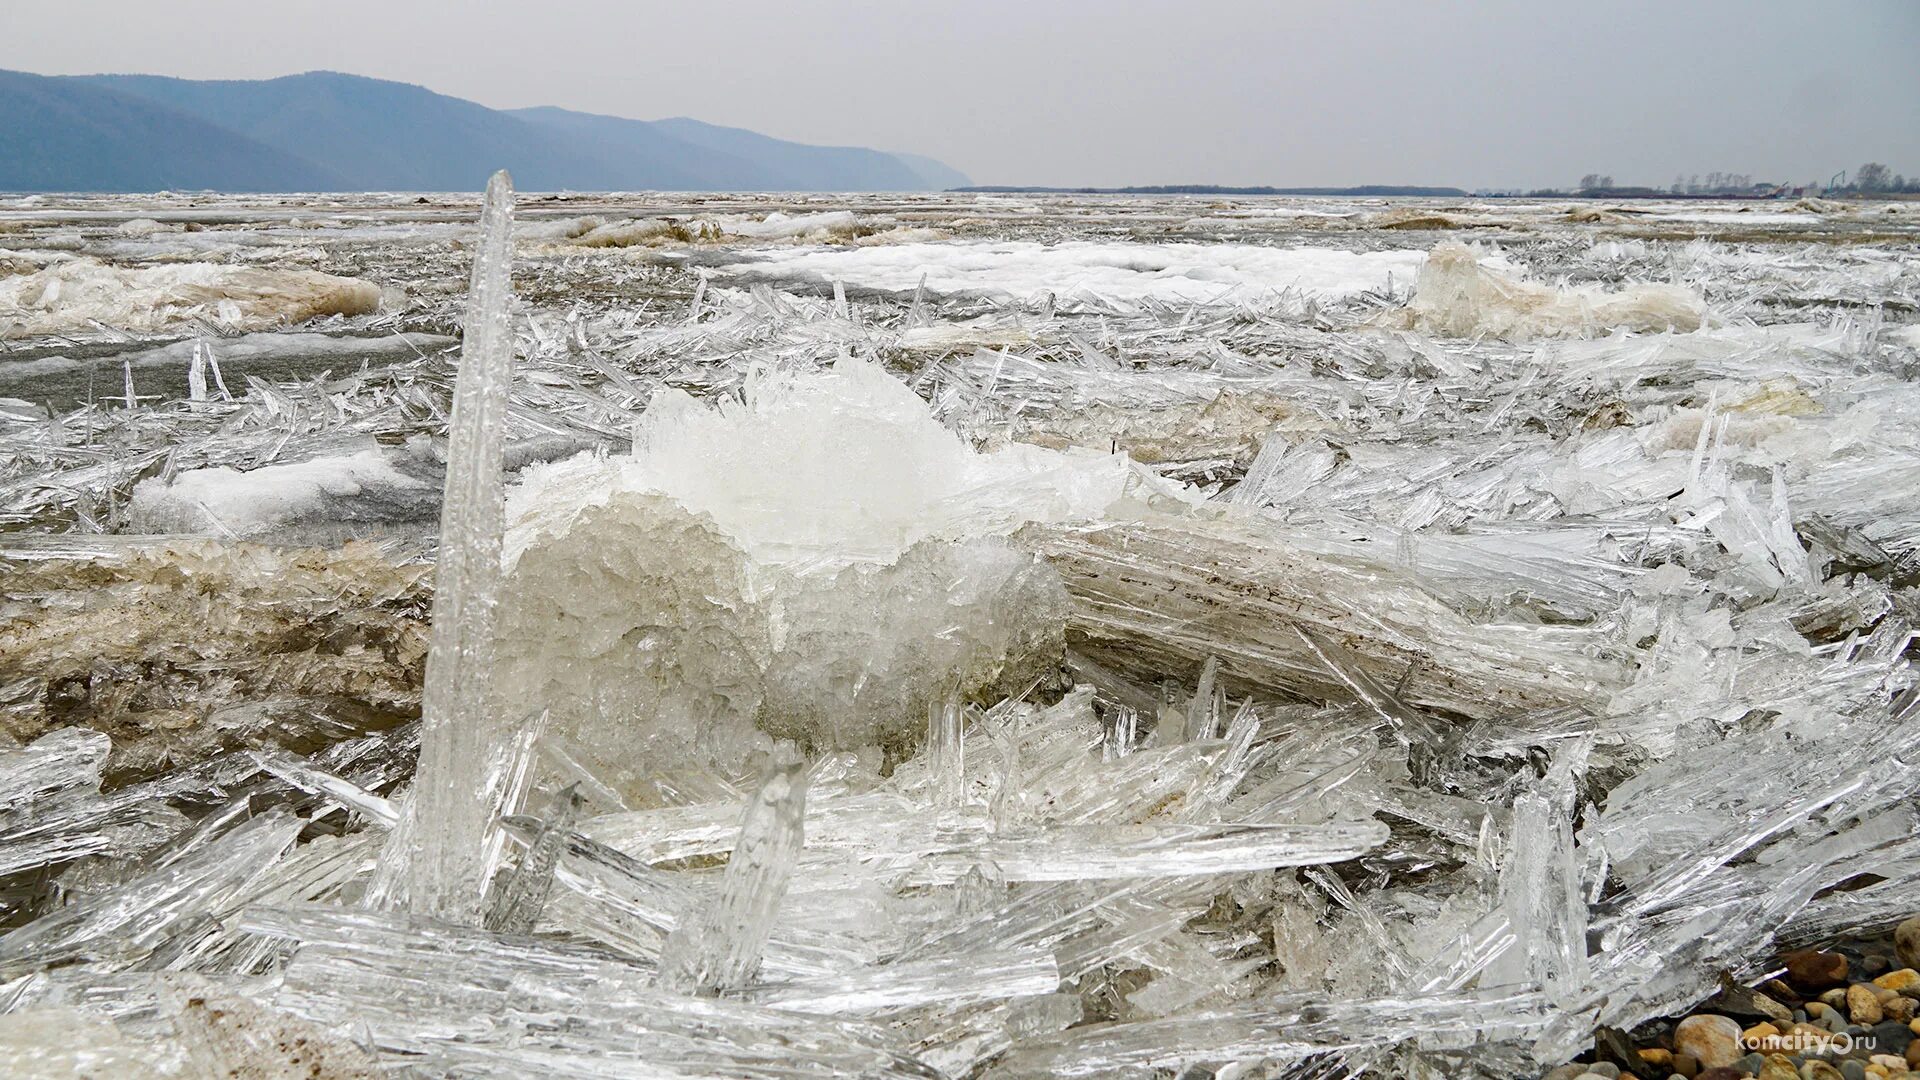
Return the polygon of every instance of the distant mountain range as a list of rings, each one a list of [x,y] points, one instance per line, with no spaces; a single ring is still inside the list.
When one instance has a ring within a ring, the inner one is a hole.
[[[407,84],[330,72],[314,72],[266,80],[194,80],[142,75],[47,76],[0,70],[0,191],[453,191],[478,190],[493,169],[508,168],[522,190],[915,191],[964,187],[968,177],[930,158],[861,148],[806,145],[686,118],[644,121],[545,107],[502,111]]]

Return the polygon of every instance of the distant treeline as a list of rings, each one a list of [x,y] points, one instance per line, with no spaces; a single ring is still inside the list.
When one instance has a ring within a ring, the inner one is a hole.
[[[989,185],[952,188],[948,190],[963,193],[1117,195],[1211,195],[1234,196],[1259,195],[1295,196],[1410,196],[1461,197],[1469,194],[1466,190],[1454,187],[1371,185],[1351,187],[1242,187],[1211,185],[1169,185],[1114,187],[1059,187]]]

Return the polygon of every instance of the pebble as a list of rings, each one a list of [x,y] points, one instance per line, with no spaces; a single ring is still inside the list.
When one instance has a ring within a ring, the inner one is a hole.
[[[1721,1066],[1707,1069],[1699,1073],[1696,1080],[1739,1080],[1746,1075],[1734,1068]]]
[[[1707,1069],[1730,1066],[1742,1056],[1738,1041],[1742,1032],[1738,1024],[1729,1018],[1710,1014],[1696,1014],[1686,1018],[1677,1025],[1674,1032],[1674,1050],[1692,1057]]]
[[[1892,965],[1890,960],[1880,954],[1865,956],[1859,966],[1860,974],[1870,977],[1878,975],[1888,970]]]
[[[1849,1060],[1841,1063],[1839,1071],[1844,1080],[1865,1080],[1866,1073],[1864,1064],[1858,1061]]]
[[[1680,1075],[1684,1078],[1694,1078],[1701,1071],[1701,1067],[1697,1059],[1682,1049],[1676,1047],[1670,1063],[1674,1073]]]
[[[1898,991],[1920,984],[1920,972],[1909,966],[1879,976],[1873,980],[1874,986],[1894,991]]]
[[[1828,1006],[1837,1007],[1844,1003],[1846,996],[1847,988],[1843,986],[1831,989],[1822,993],[1819,1000]]]
[[[1586,1072],[1588,1067],[1586,1063],[1574,1063],[1558,1066],[1548,1071],[1541,1080],[1575,1080]]]
[[[1906,1062],[1904,1057],[1887,1054],[1876,1054],[1871,1055],[1868,1066],[1879,1065],[1891,1072],[1897,1071],[1906,1072]]]
[[[1848,973],[1848,960],[1841,953],[1807,949],[1788,953],[1782,959],[1787,969],[1788,982],[1805,990],[1818,990],[1844,983]]]
[[[1915,1040],[1914,1034],[1905,1023],[1890,1020],[1874,1026],[1871,1032],[1876,1048],[1888,1054],[1904,1054]]]
[[[1610,1080],[1600,1074],[1589,1072],[1582,1072],[1579,1076],[1574,1078],[1574,1080]]]
[[[1661,1047],[1642,1048],[1636,1052],[1643,1063],[1655,1066],[1668,1066],[1672,1064],[1673,1055],[1671,1051]]]
[[[1842,1070],[1827,1062],[1815,1059],[1805,1062],[1801,1067],[1801,1074],[1802,1080],[1845,1080]]]
[[[1896,954],[1899,961],[1904,967],[1920,969],[1920,914],[1902,921],[1896,928],[1894,935]]]
[[[1768,1056],[1757,1052],[1751,1052],[1744,1055],[1731,1066],[1746,1075],[1754,1075],[1759,1073],[1768,1060]],[[1781,1080],[1776,1077],[1768,1080]]]
[[[1780,1029],[1774,1024],[1770,1022],[1763,1022],[1745,1029],[1742,1033],[1741,1042],[1744,1047],[1754,1047],[1763,1045],[1764,1040],[1776,1037],[1780,1034]]]
[[[1872,1024],[1880,1022],[1884,1015],[1878,998],[1868,984],[1855,984],[1848,988],[1847,997],[1848,1014],[1855,1023]]]
[[[1750,996],[1753,1006],[1773,1021],[1779,1023],[1791,1022],[1793,1015],[1793,1011],[1767,995],[1763,993],[1755,992]]]
[[[1619,1066],[1611,1062],[1599,1062],[1585,1066],[1586,1072],[1592,1075],[1598,1075],[1608,1080],[1618,1080],[1621,1071]]]
[[[1795,1064],[1789,1057],[1783,1054],[1773,1054],[1765,1057],[1754,1070],[1760,1080],[1802,1080]]]
[[[1883,1010],[1888,1018],[1904,1022],[1911,1021],[1920,1011],[1920,1003],[1909,997],[1902,995],[1897,995],[1882,1004]]]

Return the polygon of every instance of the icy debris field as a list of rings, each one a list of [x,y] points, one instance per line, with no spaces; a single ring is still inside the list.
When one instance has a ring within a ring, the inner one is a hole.
[[[299,1078],[1193,1076],[1537,1077],[1625,1031],[1772,977],[1780,951],[1884,932],[1920,907],[1920,706],[1912,664],[1920,591],[1920,205],[980,197],[541,196],[475,197],[0,199],[0,1076]]]

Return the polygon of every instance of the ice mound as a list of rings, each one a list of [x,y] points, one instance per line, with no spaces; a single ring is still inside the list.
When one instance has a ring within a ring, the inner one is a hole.
[[[1703,299],[1691,290],[1672,285],[1636,284],[1614,291],[1582,286],[1555,287],[1520,280],[1484,263],[1484,253],[1465,244],[1437,244],[1419,272],[1412,301],[1396,316],[1401,325],[1434,334],[1455,337],[1492,337],[1512,341],[1560,337],[1587,337],[1617,329],[1633,331],[1697,330],[1707,315]]]
[[[208,263],[182,263],[139,268],[115,267],[87,257],[57,263],[30,274],[0,278],[0,338],[46,335],[81,329],[99,323],[125,330],[154,332],[202,318],[234,330],[262,330],[332,314],[365,314],[378,309],[381,290],[371,282],[310,271],[239,267]]]
[[[1113,302],[1169,301],[1206,303],[1257,300],[1287,291],[1334,301],[1410,280],[1426,258],[1425,253],[1404,251],[1355,252],[1326,248],[1214,244],[1148,244],[1117,242],[1073,241],[1050,245],[1031,242],[900,244],[867,248],[765,252],[752,261],[724,265],[722,272],[742,280],[833,283],[905,294],[923,286],[931,294],[1026,300],[1050,293],[1066,299],[1102,299]]]
[[[921,399],[874,364],[845,359],[822,375],[759,373],[741,398],[709,407],[680,392],[664,392],[643,416],[632,456],[578,458],[532,469],[509,499],[508,562],[499,623],[500,686],[511,710],[547,709],[555,729],[578,742],[599,766],[631,783],[636,770],[704,760],[737,766],[775,735],[818,749],[875,747],[898,757],[925,731],[928,705],[952,696],[988,699],[1035,680],[1059,659],[1067,599],[1048,565],[1002,538],[1027,522],[1093,519],[1127,498],[1135,477],[1125,457],[1054,452],[1024,445],[980,455],[934,420]]]
[[[222,466],[188,470],[169,479],[151,478],[137,484],[128,508],[130,528],[140,532],[196,534],[235,537],[256,535],[303,524],[429,520],[437,509],[442,481],[437,464],[423,454],[392,453],[368,442],[352,452],[244,471]]]

